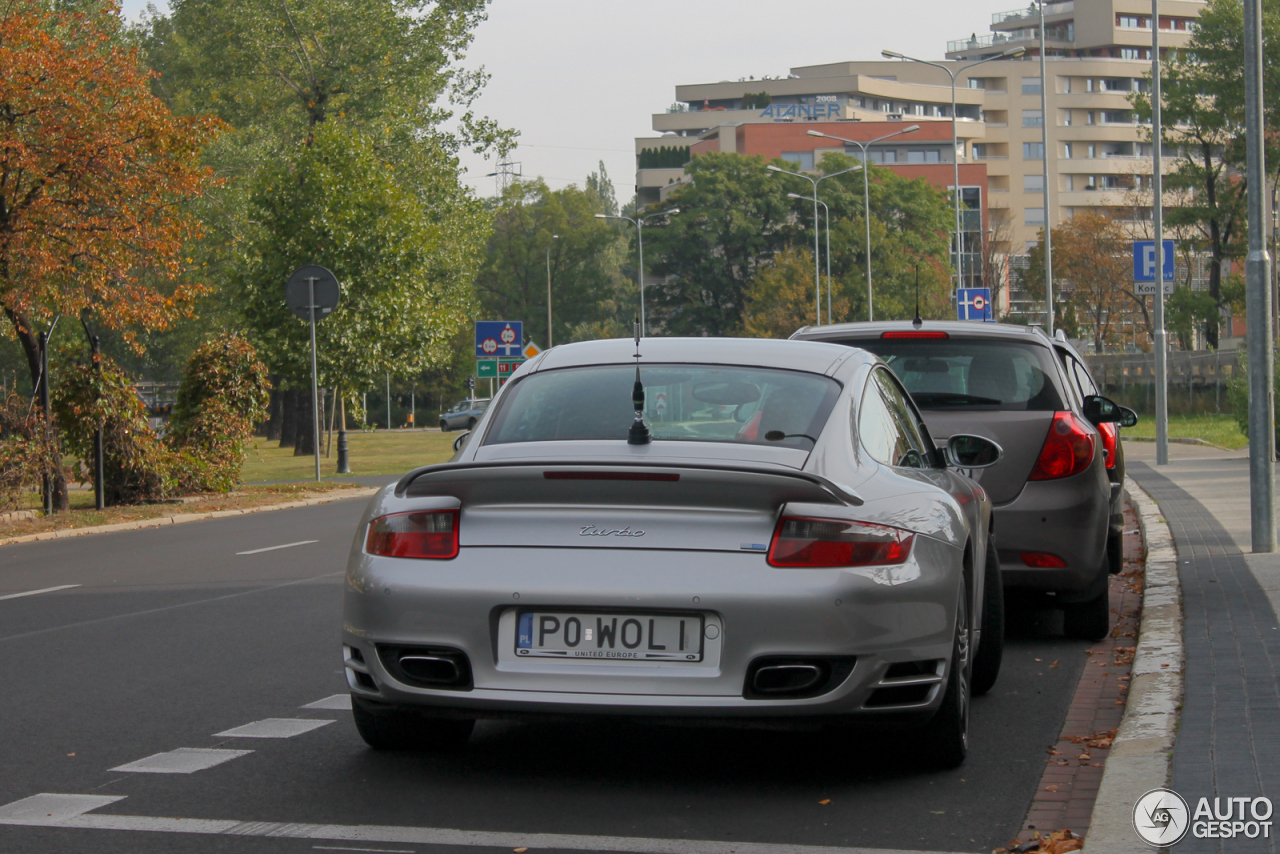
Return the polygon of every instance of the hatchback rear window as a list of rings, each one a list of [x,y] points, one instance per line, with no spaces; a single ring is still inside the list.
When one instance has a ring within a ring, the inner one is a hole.
[[[646,397],[646,419],[654,441],[673,440],[764,444],[810,450],[832,409],[841,386],[832,379],[804,372],[708,365],[642,364],[640,374]],[[624,440],[635,415],[631,400],[635,367],[611,365],[571,368],[534,373],[523,378],[501,398],[483,442],[487,445],[545,441]]]
[[[1060,394],[1051,377],[1054,369],[1050,349],[1020,342],[976,339],[877,339],[841,341],[841,343],[872,351],[885,360],[909,391],[919,408],[929,410],[972,410],[1050,411],[1064,408]]]

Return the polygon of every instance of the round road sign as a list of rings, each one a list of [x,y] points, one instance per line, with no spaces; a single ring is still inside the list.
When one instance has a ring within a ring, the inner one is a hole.
[[[973,308],[980,312],[985,311],[987,304],[986,299],[980,295],[973,297],[972,304]]]
[[[308,265],[299,269],[291,276],[286,285],[285,294],[286,303],[294,314],[305,321],[310,319],[310,280],[314,280],[315,312],[315,319],[320,320],[332,312],[339,302],[340,287],[335,275],[320,265]]]
[[[501,339],[504,344],[511,344],[515,342],[515,331],[508,326],[501,331]]]
[[[498,344],[493,338],[485,338],[481,345],[481,348],[485,353],[490,354],[496,353],[498,348]]]

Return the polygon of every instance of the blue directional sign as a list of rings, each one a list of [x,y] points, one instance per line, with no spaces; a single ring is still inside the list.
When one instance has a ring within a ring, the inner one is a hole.
[[[1134,282],[1155,282],[1156,257],[1154,241],[1133,241]],[[1166,282],[1173,282],[1175,275],[1175,267],[1174,240],[1164,240],[1162,280]]]
[[[522,321],[477,321],[475,327],[475,353],[477,358],[510,357],[522,357],[523,344]]]
[[[959,288],[956,293],[956,300],[957,316],[959,320],[994,322],[989,288]]]

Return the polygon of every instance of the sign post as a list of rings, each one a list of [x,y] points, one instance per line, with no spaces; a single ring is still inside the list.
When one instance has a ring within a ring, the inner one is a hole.
[[[1164,326],[1164,296],[1174,292],[1174,276],[1175,272],[1174,241],[1161,239],[1159,243],[1161,251],[1158,258],[1156,240],[1133,242],[1134,290],[1135,295],[1153,295],[1153,312],[1155,361],[1156,447],[1157,465],[1168,464],[1167,366],[1166,337]],[[1153,180],[1156,188],[1153,215],[1157,235],[1162,234],[1159,180],[1158,173]],[[1156,282],[1158,269],[1160,282]]]
[[[318,396],[316,339],[316,322],[330,314],[337,305],[340,295],[340,286],[334,275],[324,267],[317,265],[307,265],[296,271],[287,282],[285,292],[286,303],[295,315],[309,322],[311,361],[311,378],[315,480],[320,481],[320,422]],[[340,437],[340,456],[343,442]]]

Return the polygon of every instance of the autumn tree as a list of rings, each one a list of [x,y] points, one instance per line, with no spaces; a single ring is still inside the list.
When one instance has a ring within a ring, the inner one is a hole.
[[[201,147],[217,135],[218,123],[205,117],[176,118],[150,91],[150,76],[120,37],[119,9],[111,1],[76,12],[61,12],[33,0],[17,0],[0,8],[0,304],[23,350],[34,388],[40,381],[39,333],[58,315],[91,316],[101,325],[133,335],[138,329],[162,328],[171,323],[197,289],[171,284],[184,267],[182,248],[198,231],[182,203],[208,189],[212,176],[198,162]],[[66,508],[65,484],[58,474],[53,488],[55,507]]]
[[[748,337],[787,338],[799,328],[811,324],[814,317],[814,267],[812,251],[787,249],[775,256],[772,264],[762,266],[755,274],[746,292],[746,300],[743,313],[743,334]],[[833,297],[833,315],[843,317],[848,316],[850,300],[846,294],[840,293]]]
[[[1063,305],[1061,324],[1070,333],[1093,339],[1096,352],[1103,352],[1104,346],[1118,336],[1122,319],[1138,311],[1143,299],[1133,293],[1129,235],[1113,218],[1095,211],[1083,210],[1052,231],[1055,285]],[[1024,274],[1028,293],[1043,300],[1043,233],[1031,253],[1031,262]]]

